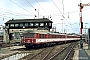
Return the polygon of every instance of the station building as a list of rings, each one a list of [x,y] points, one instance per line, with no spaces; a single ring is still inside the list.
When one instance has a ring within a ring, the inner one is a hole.
[[[21,36],[23,32],[24,34],[24,31],[29,30],[33,30],[45,32],[51,31],[49,30],[52,28],[52,24],[53,22],[47,18],[40,18],[38,19],[14,19],[10,20],[5,23],[5,26],[4,33],[5,31],[4,36],[5,36],[4,39],[6,42],[14,41],[15,42],[21,42]]]

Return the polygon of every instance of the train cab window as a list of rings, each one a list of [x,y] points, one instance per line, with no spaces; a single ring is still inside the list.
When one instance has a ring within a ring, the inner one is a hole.
[[[34,33],[30,33],[29,36],[30,38],[34,38]]]
[[[28,34],[26,33],[24,33],[24,37],[27,38],[28,38]]]

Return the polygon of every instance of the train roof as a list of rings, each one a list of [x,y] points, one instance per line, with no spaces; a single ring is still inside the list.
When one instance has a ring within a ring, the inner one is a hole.
[[[23,33],[34,33],[45,34],[57,35],[63,35],[74,36],[79,36],[77,35],[71,35],[58,33],[50,32],[45,32],[34,30],[28,30]]]
[[[46,34],[58,35],[67,35],[65,34],[58,33],[50,32],[46,32],[34,30],[28,30],[23,33],[35,33]]]

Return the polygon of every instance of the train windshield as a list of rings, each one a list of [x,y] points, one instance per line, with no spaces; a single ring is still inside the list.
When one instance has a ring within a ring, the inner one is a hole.
[[[29,33],[29,37],[32,38],[34,38],[34,33]]]
[[[24,37],[27,38],[28,38],[28,34],[26,33],[24,33]]]
[[[24,37],[27,38],[34,38],[34,33],[24,33]]]

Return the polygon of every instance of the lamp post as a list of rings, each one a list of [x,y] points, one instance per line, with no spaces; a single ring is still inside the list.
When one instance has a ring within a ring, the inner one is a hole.
[[[66,25],[66,35],[67,33],[67,26],[69,25]]]
[[[65,19],[61,19],[62,21],[62,34],[63,32],[63,20]]]

